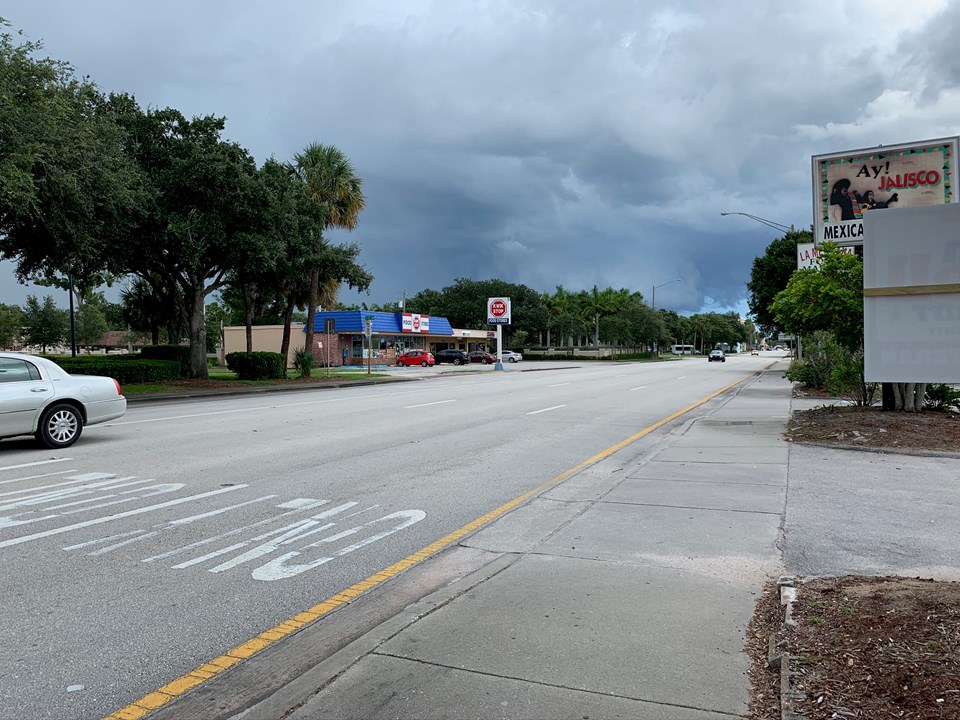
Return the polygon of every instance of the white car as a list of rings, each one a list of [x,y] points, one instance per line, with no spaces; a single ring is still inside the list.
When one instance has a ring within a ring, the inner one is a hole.
[[[514,363],[522,361],[523,357],[521,353],[510,350],[502,350],[502,360]]]
[[[113,420],[125,414],[126,400],[117,381],[111,378],[98,376],[70,375],[54,362],[43,358],[20,353],[0,352],[0,438],[34,435],[38,441],[51,448],[66,448],[78,440],[84,426]]]

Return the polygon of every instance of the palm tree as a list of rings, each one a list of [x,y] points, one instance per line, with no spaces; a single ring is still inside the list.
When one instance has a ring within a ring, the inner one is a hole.
[[[335,146],[313,143],[295,157],[295,170],[300,180],[304,183],[308,196],[320,214],[320,224],[323,230],[334,228],[352,230],[357,226],[359,213],[365,208],[365,199],[362,189],[363,180],[356,175],[352,166],[344,153]],[[312,272],[309,293],[305,347],[313,349],[315,316],[321,282],[319,260],[325,242],[321,234],[318,240],[317,253],[318,261]]]

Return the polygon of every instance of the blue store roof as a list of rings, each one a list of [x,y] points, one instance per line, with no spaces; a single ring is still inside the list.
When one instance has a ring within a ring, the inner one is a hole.
[[[402,314],[372,311],[327,311],[315,313],[314,332],[323,333],[325,329],[325,321],[331,318],[335,320],[336,333],[360,333],[364,332],[365,318],[373,316],[372,330],[374,334],[397,335],[453,335],[453,330],[449,322],[446,318],[438,316],[429,316],[430,329],[428,333],[402,333]]]

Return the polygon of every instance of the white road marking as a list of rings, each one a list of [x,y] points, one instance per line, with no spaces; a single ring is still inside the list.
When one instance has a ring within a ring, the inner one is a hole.
[[[557,405],[559,406],[554,406],[535,411],[528,412],[527,415],[532,415],[550,411],[562,408],[567,406],[565,405]]]
[[[559,387],[569,385],[572,383],[566,382],[562,383],[560,383],[548,385],[547,387],[550,388]]]
[[[629,391],[632,391],[645,389],[649,386],[637,386],[639,387],[630,388]]]
[[[329,500],[318,500],[311,506],[306,506],[302,508],[283,513],[277,516],[258,521],[249,525],[234,529],[221,534],[192,543],[158,555],[146,558],[141,562],[152,562],[157,560],[164,559],[201,546],[212,543],[220,539],[236,535],[246,530],[262,526],[267,525],[280,519],[303,511],[303,510],[321,506],[330,502]]]
[[[678,380],[681,380],[686,378],[686,376],[679,376],[674,379]]]
[[[71,458],[59,458],[57,459],[51,459],[29,463],[26,463],[8,466],[4,466],[0,467],[0,471],[3,471],[28,467],[32,467],[54,463],[73,461]]]
[[[449,399],[451,400],[446,400],[407,406],[403,409],[410,409],[430,406],[435,405],[451,403],[457,401],[454,399]]]
[[[242,484],[182,498],[104,517],[94,519],[21,537],[0,541],[0,548],[8,547],[48,537],[137,515],[178,505],[196,500],[239,490],[249,486]]]
[[[0,485],[42,478],[67,474],[65,473],[75,472],[75,469],[71,470],[65,470],[49,473],[27,476],[0,481]]]

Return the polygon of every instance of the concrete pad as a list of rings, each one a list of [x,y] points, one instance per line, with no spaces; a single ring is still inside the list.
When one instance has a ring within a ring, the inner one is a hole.
[[[721,713],[746,714],[748,698],[747,659],[741,653],[746,625],[753,610],[756,590],[669,569],[531,555],[418,622],[382,646],[383,653],[429,663],[549,685]]]
[[[538,552],[572,557],[675,568],[705,576],[750,584],[759,583],[779,564],[775,545],[779,534],[780,516],[769,514],[601,503],[557,532],[539,548]]]
[[[609,503],[625,503],[722,510],[737,510],[780,515],[784,511],[785,487],[773,485],[756,485],[728,484],[692,481],[682,482],[653,479],[629,479],[607,495],[603,501]]]
[[[555,529],[579,514],[587,507],[587,503],[560,502],[542,498],[536,498],[471,536],[462,542],[464,546],[497,552],[529,552],[542,542]]]
[[[682,461],[701,463],[741,463],[748,461],[757,464],[776,464],[785,465],[787,461],[787,448],[786,443],[781,443],[779,447],[766,447],[760,448],[740,447],[737,443],[726,447],[705,447],[692,445],[680,447],[674,446],[666,449],[657,455],[657,460],[661,462]]]
[[[803,575],[890,574],[960,581],[960,535],[957,530],[960,507],[960,461],[950,458],[924,457],[828,449],[797,444],[791,447],[790,476],[790,499],[785,521],[785,561],[787,572]]]
[[[612,470],[602,463],[603,467],[597,466],[585,470],[566,480],[544,493],[541,497],[564,502],[587,502],[597,500],[625,477],[625,472],[623,468],[617,467]]]
[[[667,480],[727,483],[758,484],[785,486],[787,481],[787,463],[780,465],[733,463],[713,465],[696,462],[663,462],[657,461],[649,462],[629,471],[628,478],[649,478]]]
[[[766,448],[773,448],[781,446],[784,442],[779,433],[770,433],[766,431],[755,431],[737,427],[697,427],[695,431],[679,436],[672,442],[670,446],[683,447],[693,446],[704,447],[728,447],[733,446],[759,452]],[[781,421],[777,427],[782,431],[784,425]]]
[[[675,707],[489,675],[373,654],[352,668],[290,716],[290,720],[326,719],[335,720],[394,720],[398,718],[417,718],[423,720],[448,720],[452,718],[501,718],[508,720],[531,718],[554,718],[558,720],[581,720],[585,718],[620,718],[631,720],[729,720],[729,716],[687,708]]]

